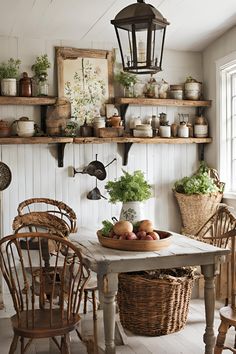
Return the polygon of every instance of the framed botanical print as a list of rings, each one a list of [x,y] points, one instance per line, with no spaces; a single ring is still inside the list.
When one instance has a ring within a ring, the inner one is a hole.
[[[68,98],[71,103],[72,117],[73,115],[81,125],[86,120],[87,123],[91,122],[96,115],[101,112],[105,112],[105,104],[111,102],[114,95],[113,90],[113,61],[114,55],[113,51],[89,49],[80,49],[68,47],[56,47],[56,55],[58,79],[58,96]]]

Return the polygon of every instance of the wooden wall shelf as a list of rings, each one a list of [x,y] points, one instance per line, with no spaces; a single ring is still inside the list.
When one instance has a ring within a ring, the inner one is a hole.
[[[0,105],[36,105],[40,106],[45,105],[51,105],[55,104],[57,98],[52,96],[38,97],[27,97],[5,96],[0,96]]]
[[[116,104],[125,105],[140,105],[161,106],[170,106],[199,107],[210,107],[212,101],[210,100],[182,100],[168,99],[148,98],[129,98],[124,97],[120,98],[115,98],[115,102]]]
[[[77,144],[92,144],[113,143],[128,143],[149,144],[190,144],[194,143],[198,144],[205,143],[210,143],[212,142],[212,138],[173,138],[175,137],[167,138],[156,137],[150,138],[138,138],[130,136],[126,136],[128,137],[105,138],[89,137],[75,137],[73,142]]]
[[[14,136],[10,137],[1,137],[0,140],[0,145],[13,144],[42,144],[61,143],[71,143],[73,142],[73,138],[71,137],[23,137]]]
[[[130,136],[111,138],[84,137],[24,137],[23,137],[17,137],[15,136],[11,137],[4,137],[0,138],[0,145],[15,144],[50,144],[57,143],[58,159],[58,167],[63,167],[64,151],[66,143],[85,144],[93,144],[116,143],[124,145],[124,149],[123,164],[127,165],[129,151],[133,143],[142,144],[200,144],[201,147],[203,144],[212,142],[212,138],[173,138],[175,137],[167,138],[154,137],[152,138],[137,138]]]

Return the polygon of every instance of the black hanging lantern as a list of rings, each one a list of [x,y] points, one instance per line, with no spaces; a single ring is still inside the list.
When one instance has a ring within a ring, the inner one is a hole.
[[[137,0],[137,2],[126,7],[117,14],[114,20],[111,21],[115,28],[119,46],[124,71],[132,72],[136,74],[153,74],[162,70],[161,68],[165,36],[166,27],[169,23],[156,8],[149,4],[146,4],[144,0]]]

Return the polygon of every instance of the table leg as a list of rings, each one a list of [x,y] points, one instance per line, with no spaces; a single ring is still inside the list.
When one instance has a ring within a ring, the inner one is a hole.
[[[115,323],[116,305],[115,298],[117,293],[118,287],[118,274],[114,274],[108,273],[103,278],[103,317],[104,325],[105,347],[105,354],[116,354],[115,339]]]
[[[215,344],[214,327],[214,321],[215,299],[215,264],[211,264],[207,265],[202,265],[201,267],[205,282],[204,287],[205,314],[206,320],[206,325],[205,332],[203,338],[203,340],[205,344],[205,354],[213,354],[214,344]]]

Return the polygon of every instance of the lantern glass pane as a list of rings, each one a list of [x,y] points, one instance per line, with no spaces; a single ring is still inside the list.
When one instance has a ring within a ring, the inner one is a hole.
[[[123,29],[117,28],[120,43],[122,50],[123,55],[124,65],[129,67],[130,66],[132,61],[133,61],[133,51],[132,36],[131,32]]]
[[[146,66],[148,49],[147,46],[147,29],[141,31],[140,30],[135,32],[136,34],[137,52],[137,64],[139,67],[142,66]]]
[[[164,31],[164,28],[159,29],[155,30],[155,29],[151,31],[151,55],[150,57],[152,66],[161,66],[162,56],[162,47]]]

